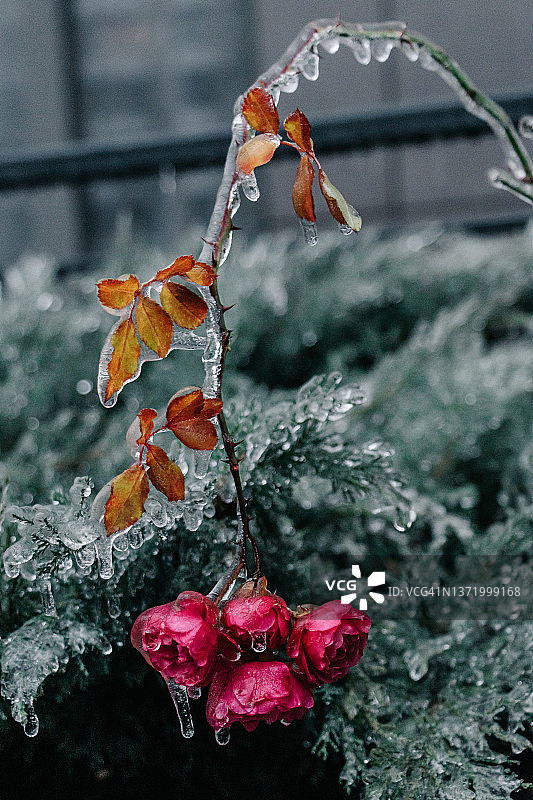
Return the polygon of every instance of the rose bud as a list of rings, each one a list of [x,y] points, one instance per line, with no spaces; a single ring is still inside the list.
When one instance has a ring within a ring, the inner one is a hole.
[[[261,596],[239,597],[229,601],[223,608],[221,622],[224,628],[240,647],[247,649],[251,648],[257,652],[262,652],[267,649],[276,650],[286,641],[289,634],[290,618],[290,612],[285,602],[281,597],[269,593]]]
[[[146,661],[166,678],[175,680],[178,684],[190,687],[206,685],[211,679],[216,664],[218,633],[215,627],[219,611],[211,600],[196,591],[181,592],[175,601],[146,610],[138,617],[133,626],[131,634],[132,645],[142,654]]]
[[[316,608],[297,618],[287,644],[287,655],[295,661],[297,666],[312,688],[324,683],[332,683],[345,676],[351,667],[359,662],[366,644],[371,623],[370,618],[363,612],[335,600]]]
[[[208,722],[216,731],[228,727],[235,722],[240,722],[247,731],[254,730],[262,719],[269,724],[279,720],[286,724],[295,719],[300,719],[314,704],[312,693],[284,662],[274,662],[246,662],[231,666],[225,665],[217,670],[209,690],[206,712]]]

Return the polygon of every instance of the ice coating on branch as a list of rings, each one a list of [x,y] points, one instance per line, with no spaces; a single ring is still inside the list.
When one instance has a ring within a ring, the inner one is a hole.
[[[392,50],[394,46],[394,43],[390,41],[378,39],[373,42],[371,46],[372,54],[376,61],[383,63],[387,61]]]
[[[369,39],[346,39],[344,44],[351,49],[356,60],[363,65],[367,65],[370,63],[372,55],[372,49]]]
[[[414,42],[408,40],[404,40],[400,42],[400,49],[401,51],[409,61],[413,63],[417,61],[419,57],[419,46]]]
[[[311,50],[306,53],[298,63],[298,67],[305,78],[311,81],[316,81],[319,77],[319,57],[317,51]]]
[[[519,122],[519,130],[522,136],[529,139],[533,139],[533,115],[524,115]]]
[[[34,707],[34,702],[42,684],[48,676],[58,672],[68,661],[72,655],[83,653],[87,646],[95,647],[105,655],[111,653],[111,644],[96,626],[80,622],[68,614],[64,619],[41,617],[34,617],[4,639],[0,644],[2,675],[2,695],[11,705],[11,710],[14,720],[23,725],[26,735],[32,737],[38,734],[39,722]]]
[[[299,81],[299,75],[295,72],[287,72],[278,79],[277,85],[282,92],[287,93],[294,93],[298,89]]]

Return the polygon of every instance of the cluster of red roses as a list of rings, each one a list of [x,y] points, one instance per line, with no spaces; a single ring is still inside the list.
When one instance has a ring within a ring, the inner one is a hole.
[[[314,704],[312,690],[322,684],[335,682],[360,660],[367,641],[370,619],[366,614],[336,600],[317,607],[301,606],[293,613],[281,597],[267,591],[264,581],[262,586],[229,600],[220,608],[206,596],[192,591],[182,592],[174,602],[146,610],[136,619],[131,634],[132,642],[149,664],[161,673],[166,680],[192,689],[210,684],[206,713],[209,724],[218,732],[239,721],[247,731],[254,730],[261,720],[270,724],[277,721],[287,724],[302,717]],[[279,650],[285,643],[288,661],[281,660]]]

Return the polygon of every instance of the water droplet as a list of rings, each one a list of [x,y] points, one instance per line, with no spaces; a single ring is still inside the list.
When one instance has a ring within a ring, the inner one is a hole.
[[[319,57],[317,53],[311,50],[303,57],[299,65],[302,74],[307,80],[316,81],[319,76]]]
[[[344,224],[339,224],[339,229],[342,234],[346,236],[350,235],[353,233],[353,229],[348,225]]]
[[[367,65],[371,62],[372,51],[370,43],[366,38],[361,40],[348,40],[346,44],[352,49],[355,58],[361,65]]]
[[[286,73],[279,79],[279,87],[282,92],[287,93],[292,93],[296,91],[298,87],[299,83],[299,79],[298,74],[294,73]]]
[[[201,686],[196,686],[198,687],[188,687],[188,695],[190,699],[198,699],[201,697],[202,691]]]
[[[121,612],[121,606],[119,598],[114,595],[107,597],[107,604],[108,614],[111,619],[116,619],[120,616]]]
[[[391,52],[393,48],[393,43],[390,41],[379,39],[372,42],[372,54],[377,62],[383,63],[387,61]]]
[[[178,684],[173,679],[169,679],[167,683],[168,687],[178,715],[182,734],[184,738],[191,738],[194,734],[194,729],[192,717],[190,710],[188,695],[186,687]]]
[[[223,746],[228,744],[230,740],[230,727],[224,727],[226,728],[221,728],[215,732],[215,739],[218,744]]]
[[[240,177],[240,185],[242,186],[243,192],[247,199],[255,203],[260,198],[260,193],[254,171],[247,175],[243,174]]]
[[[252,635],[252,649],[254,652],[261,653],[265,651],[267,647],[267,637],[266,632],[260,632]]]
[[[300,221],[304,234],[305,241],[307,245],[314,246],[317,244],[317,231],[315,223],[304,219],[300,219]]]

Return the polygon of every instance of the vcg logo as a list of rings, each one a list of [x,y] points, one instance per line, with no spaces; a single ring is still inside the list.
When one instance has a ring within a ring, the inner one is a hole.
[[[361,571],[359,565],[352,565],[351,571],[353,578],[343,579],[324,580],[329,591],[334,591],[335,589],[342,594],[340,599],[342,604],[349,604],[357,599],[357,579],[361,579]],[[371,588],[385,584],[385,571],[374,571],[366,579],[366,586],[370,598],[379,604],[383,603],[385,599],[384,595],[378,592],[370,591]],[[368,602],[366,598],[359,599],[359,609],[365,611],[368,609]]]

